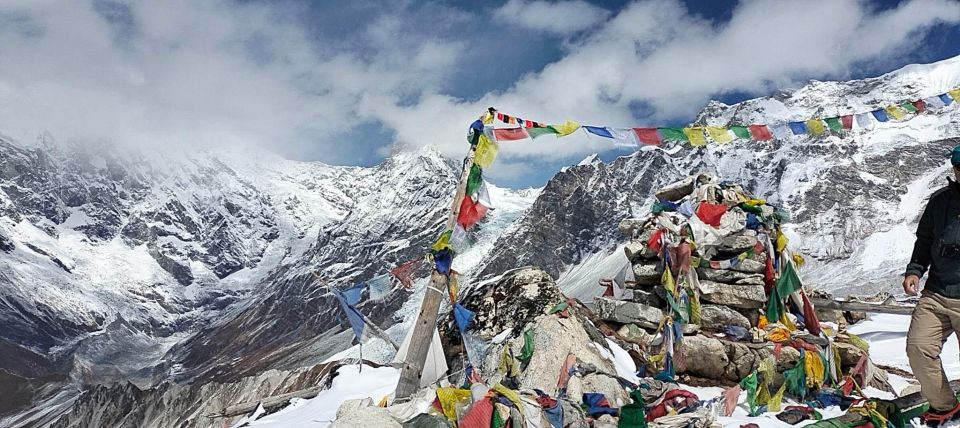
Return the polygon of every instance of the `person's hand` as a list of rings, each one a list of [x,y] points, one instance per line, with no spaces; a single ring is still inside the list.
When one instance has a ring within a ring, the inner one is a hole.
[[[919,287],[920,278],[916,275],[905,275],[902,285],[903,289],[905,293],[912,296],[917,295]]]

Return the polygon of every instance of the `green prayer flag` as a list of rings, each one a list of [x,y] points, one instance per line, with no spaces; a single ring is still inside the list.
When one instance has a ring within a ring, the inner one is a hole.
[[[774,287],[770,294],[770,297],[767,304],[766,317],[771,322],[775,322],[775,320],[779,320],[784,309],[783,301],[788,295],[801,288],[802,285],[799,278],[794,269],[792,262],[785,260],[783,270]]]
[[[466,195],[472,195],[479,189],[482,184],[482,168],[478,165],[474,164],[471,168],[468,176],[466,188]]]
[[[738,125],[734,125],[729,128],[735,134],[737,138],[744,139],[750,139],[751,136],[747,127]]]
[[[841,131],[842,127],[839,117],[832,117],[830,118],[826,118],[825,120],[828,126],[833,132],[837,132]]]
[[[533,355],[534,351],[533,337],[534,333],[532,329],[528,329],[524,334],[524,344],[521,350],[520,354],[517,359],[525,363],[529,361]]]
[[[689,141],[687,135],[683,132],[682,128],[657,128],[662,141]]]
[[[620,415],[617,428],[647,428],[647,424],[645,418],[645,403],[640,388],[631,391],[630,396],[633,401],[629,404],[624,405],[620,409]]]
[[[915,113],[918,111],[916,107],[910,102],[904,102],[898,105],[900,106],[900,107],[908,111],[908,112]]]
[[[490,426],[492,428],[502,428],[506,426],[506,422],[500,415],[495,406],[494,405]]]
[[[787,388],[787,392],[794,396],[802,400],[807,395],[806,382],[806,376],[804,363],[805,355],[805,351],[801,350],[797,364],[793,368],[785,370],[783,374]]]
[[[740,381],[740,385],[747,393],[747,400],[749,407],[749,414],[752,415],[756,412],[758,405],[757,401],[758,383],[758,375],[757,371],[755,371]]]
[[[552,126],[548,126],[546,127],[541,127],[527,128],[526,130],[531,138],[537,138],[544,135],[553,134],[560,134],[560,132]]]

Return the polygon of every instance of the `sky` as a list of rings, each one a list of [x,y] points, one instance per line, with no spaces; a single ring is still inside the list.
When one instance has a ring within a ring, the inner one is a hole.
[[[816,80],[847,80],[879,75],[912,63],[926,63],[960,55],[960,2],[951,0],[858,1],[850,0],[691,0],[597,1],[575,0],[438,1],[78,0],[5,0],[0,3],[0,133],[28,142],[43,134],[68,143],[125,144],[175,150],[250,145],[265,148],[288,158],[340,165],[375,165],[393,152],[432,146],[448,157],[460,159],[467,151],[466,128],[488,107],[551,124],[574,118],[582,123],[616,126],[684,125],[710,100],[733,103]],[[484,173],[495,184],[511,187],[541,186],[561,168],[597,151],[606,159],[625,153],[581,136],[502,144],[498,161]]]

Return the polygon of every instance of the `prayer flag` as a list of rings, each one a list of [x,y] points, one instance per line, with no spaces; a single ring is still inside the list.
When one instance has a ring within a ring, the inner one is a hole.
[[[382,274],[367,281],[367,285],[369,292],[369,296],[370,300],[380,300],[388,296],[393,288],[393,283],[389,274]]]
[[[558,137],[566,136],[574,132],[580,128],[580,124],[574,121],[567,120],[563,124],[553,125],[549,126],[558,132]]]
[[[859,113],[855,115],[858,128],[863,129],[872,129],[874,125],[871,118],[871,113]]]
[[[786,124],[781,123],[776,125],[775,125],[770,129],[773,136],[780,140],[784,140],[788,139],[792,135],[792,131],[790,127]]]
[[[455,224],[450,236],[450,246],[453,250],[457,252],[461,252],[464,248],[466,241],[466,230],[459,224]]]
[[[770,130],[767,125],[758,124],[760,125],[749,125],[748,128],[751,138],[758,141],[767,141],[773,138]]]
[[[461,202],[460,211],[458,212],[457,223],[463,226],[464,229],[468,229],[478,222],[479,220],[483,218],[488,210],[492,205],[486,183],[483,181],[476,194],[469,196],[465,196]]]
[[[639,142],[636,133],[635,134],[631,128],[615,128],[609,127],[606,128],[614,140],[614,144],[619,147],[624,147],[635,150],[639,146]]]
[[[807,126],[805,122],[797,121],[799,122],[789,122],[788,124],[790,128],[794,135],[802,135],[807,133]]]
[[[683,129],[679,128],[658,128],[659,136],[662,141],[688,141],[687,135],[683,133]]]
[[[823,134],[826,130],[823,122],[819,119],[811,119],[806,122],[807,128],[810,134],[815,136]]]
[[[389,273],[395,277],[406,289],[410,289],[412,286],[412,280],[411,276],[413,272],[424,259],[417,258],[406,262],[390,270]]]
[[[850,130],[852,129],[853,121],[853,116],[851,115],[845,115],[840,117],[840,120],[842,125],[842,129],[846,130]]]
[[[703,146],[707,144],[705,136],[702,127],[692,127],[688,128],[683,128],[683,132],[687,137],[693,147],[698,147]]]
[[[960,89],[955,89],[948,91],[947,94],[955,101],[960,101]]]
[[[711,139],[716,143],[720,144],[727,143],[733,140],[733,137],[728,129],[721,127],[706,126],[705,128]]]
[[[524,126],[527,128],[532,128],[533,126],[533,121],[527,120],[524,121]]]
[[[890,105],[884,109],[888,116],[893,118],[895,120],[899,120],[903,118],[905,114],[898,106],[894,105]]]
[[[474,163],[482,168],[488,168],[492,164],[496,157],[498,150],[498,146],[497,142],[488,138],[486,134],[481,134],[474,155]]]
[[[750,139],[751,137],[750,133],[746,126],[736,125],[730,127],[730,129],[737,138],[742,139]]]
[[[587,132],[601,137],[613,139],[613,136],[608,129],[603,127],[587,126],[582,126]]]
[[[879,109],[871,112],[871,113],[877,121],[882,122],[887,122],[889,119],[884,109]]]
[[[908,112],[913,113],[917,113],[919,110],[914,106],[912,102],[907,101],[900,103],[899,107]]]
[[[441,234],[431,247],[432,251],[440,251],[446,248],[450,248],[450,239],[452,231],[450,230],[446,230]]]
[[[501,121],[501,123],[504,119],[504,117],[503,113],[499,112],[497,112],[496,115],[497,120]]]
[[[339,291],[349,305],[356,305],[360,300],[364,286],[364,283],[356,283],[352,287]]]
[[[783,269],[780,276],[771,292],[767,307],[766,315],[768,320],[775,319],[780,319],[784,311],[784,299],[802,286],[800,279],[794,270],[793,263],[784,257]]]
[[[473,321],[476,314],[463,306],[459,303],[455,303],[453,310],[453,313],[459,330],[462,335],[465,332]]]
[[[938,96],[935,96],[924,99],[925,106],[928,108],[932,108],[937,109],[941,108],[945,106],[944,101]]]
[[[953,101],[953,97],[952,99],[951,95],[945,93],[938,96],[944,104],[944,106],[949,106]]]
[[[839,132],[842,128],[839,117],[834,117],[830,118],[826,118],[825,121],[829,129],[834,132]]]
[[[516,128],[504,128],[494,129],[494,135],[497,141],[512,141],[530,138],[527,132],[523,127],[518,127]]]
[[[541,136],[546,135],[555,135],[560,133],[557,130],[550,126],[546,127],[537,127],[528,129],[527,131],[531,138],[535,139]]]
[[[912,104],[916,110],[918,112],[922,112],[926,110],[926,108],[924,100],[920,99],[913,101]]]
[[[468,177],[466,187],[466,194],[469,195],[475,193],[482,183],[482,169],[479,165],[473,164],[471,167]]]
[[[434,261],[437,272],[444,274],[449,274],[452,263],[453,253],[448,247],[433,254]]]
[[[348,322],[352,328],[355,335],[358,341],[361,341],[363,337],[364,325],[365,327],[362,314],[354,307],[347,302],[347,298],[339,292],[334,291],[334,295],[341,307],[347,317]]]
[[[640,142],[646,145],[660,145],[661,143],[657,128],[633,128],[633,130],[636,134]]]

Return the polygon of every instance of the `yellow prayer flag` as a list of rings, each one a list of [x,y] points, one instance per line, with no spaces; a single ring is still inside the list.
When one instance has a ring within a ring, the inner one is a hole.
[[[474,163],[484,169],[489,168],[495,159],[498,151],[498,143],[489,139],[485,134],[481,134],[475,151],[474,159]]]
[[[662,280],[662,285],[666,291],[668,291],[670,294],[677,295],[675,285],[671,270],[668,266],[668,268],[664,269],[661,280]]]
[[[568,120],[563,123],[555,125],[550,125],[558,132],[557,136],[560,137],[566,136],[574,132],[580,128],[580,124],[572,120]]]
[[[947,94],[956,101],[960,102],[960,89],[955,89],[948,91]]]
[[[692,146],[696,147],[705,146],[707,143],[702,127],[691,127],[689,128],[683,128],[684,135],[686,135]]]
[[[768,411],[773,412],[780,412],[784,393],[786,386],[786,382],[784,382],[775,394],[773,394],[767,404]]]
[[[733,136],[729,130],[723,127],[707,126],[705,128],[710,137],[715,143],[722,144],[727,143],[733,140]]]
[[[431,247],[433,251],[440,251],[446,248],[450,248],[450,242],[451,231],[447,230],[441,234]]]
[[[809,134],[814,136],[819,135],[825,132],[826,128],[822,120],[818,119],[811,119],[806,122],[807,129]]]
[[[492,124],[494,120],[494,115],[488,111],[482,115],[481,120],[483,124]]]
[[[886,106],[885,110],[888,116],[896,120],[900,120],[904,118],[905,114],[903,110],[899,106],[891,105],[887,107]]]
[[[443,414],[450,420],[457,421],[456,406],[458,402],[469,400],[471,396],[469,390],[465,390],[453,387],[441,387],[436,389],[437,398],[441,406]]]
[[[776,251],[781,252],[785,249],[789,242],[789,240],[783,233],[778,231],[779,232],[775,242]]]

